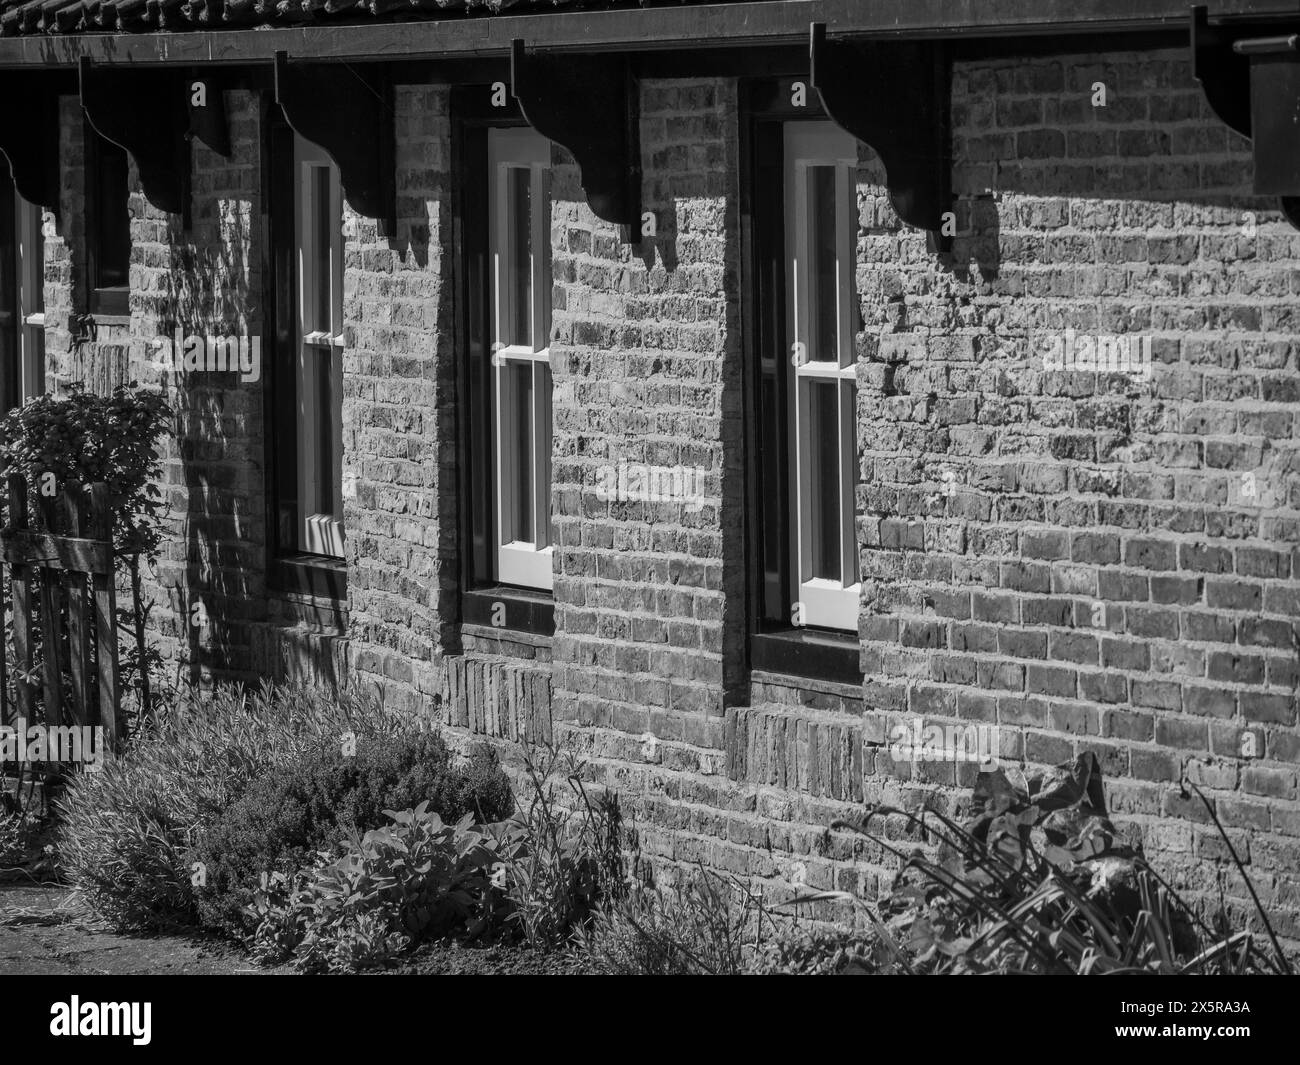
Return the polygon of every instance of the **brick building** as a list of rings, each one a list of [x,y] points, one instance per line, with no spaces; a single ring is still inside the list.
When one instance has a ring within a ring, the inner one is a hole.
[[[656,862],[704,864],[767,881],[873,890],[883,857],[825,828],[870,800],[910,805],[970,785],[974,764],[894,758],[894,726],[913,722],[994,725],[1004,760],[1042,766],[1097,752],[1115,819],[1193,896],[1240,906],[1245,890],[1185,778],[1206,789],[1282,932],[1300,940],[1300,659],[1300,214],[1298,17],[1269,2],[944,4],[794,0],[706,5],[416,0],[412,3],[0,2],[1,145],[15,180],[2,194],[5,405],[43,388],[158,382],[181,413],[164,474],[174,531],[157,578],[156,640],[188,677],[368,678],[459,732],[516,741],[533,729],[568,733],[624,800]]]

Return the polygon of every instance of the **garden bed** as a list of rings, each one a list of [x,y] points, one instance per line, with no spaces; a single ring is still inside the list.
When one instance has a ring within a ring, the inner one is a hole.
[[[559,951],[537,951],[520,942],[478,943],[449,939],[423,945],[399,966],[378,972],[395,975],[591,975],[596,971],[575,954]]]

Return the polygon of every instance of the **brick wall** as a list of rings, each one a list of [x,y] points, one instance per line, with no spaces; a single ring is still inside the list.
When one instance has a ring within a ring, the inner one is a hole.
[[[1300,936],[1300,809],[1297,805],[1297,598],[1296,359],[1300,238],[1265,201],[1251,201],[1249,148],[1210,115],[1181,53],[960,65],[954,79],[955,175],[961,226],[949,272],[916,255],[915,239],[872,225],[863,234],[860,284],[868,322],[879,322],[873,359],[860,366],[862,564],[870,585],[861,622],[867,705],[900,716],[998,724],[1006,755],[1045,765],[1095,750],[1105,773],[1111,808],[1166,872],[1210,904],[1220,885],[1238,903],[1246,897],[1236,872],[1213,866],[1224,850],[1200,803],[1179,790],[1184,775],[1204,786],[1283,930]],[[1153,338],[1151,381],[1113,373],[1045,371],[1040,342],[1068,329],[1094,335],[1142,333]],[[907,789],[910,766],[877,757],[885,796]],[[1240,759],[1243,728],[1260,731],[1259,758]],[[937,783],[954,784],[953,765],[931,767]],[[1107,86],[1107,106],[1091,105],[1097,82]]]
[[[659,764],[706,779],[720,771],[724,705],[743,683],[743,544],[741,364],[738,295],[739,254],[736,95],[734,82],[704,80],[642,84],[643,211],[653,212],[657,234],[636,247],[618,244],[615,228],[594,218],[580,193],[577,170],[558,149],[552,187],[555,297],[551,357],[554,380],[554,516],[556,548],[553,716],[579,726],[585,748],[656,817]],[[621,464],[702,470],[703,503],[602,500],[596,494],[601,469]]]
[[[186,662],[191,681],[211,673],[255,679],[265,666],[258,653],[270,606],[266,598],[265,468],[263,410],[264,366],[256,381],[242,381],[236,372],[177,373],[148,366],[170,356],[175,328],[183,336],[250,338],[261,336],[262,320],[260,146],[260,105],[256,94],[244,91],[225,93],[232,155],[225,159],[193,140],[193,231],[184,233],[178,218],[165,216],[139,198],[146,216],[133,225],[132,322],[134,377],[162,383],[178,413],[177,437],[164,460],[164,481],[173,516],[174,537],[166,548],[158,576],[172,610],[160,623],[163,655]],[[198,603],[209,620],[206,628],[192,623]],[[166,345],[152,351],[150,342],[163,337]]]
[[[349,658],[358,674],[384,682],[403,702],[438,693],[442,680],[433,667],[452,638],[457,584],[456,421],[452,279],[449,93],[444,89],[400,86],[395,95],[397,159],[398,230],[394,241],[379,236],[376,222],[345,211],[345,317],[349,341],[344,356],[344,508],[349,594]]]
[[[129,165],[131,238],[129,314],[118,317],[99,316],[89,338],[75,343],[69,318],[88,309],[85,287],[84,138],[80,106],[75,97],[62,97],[60,152],[64,165],[57,225],[46,228],[46,345],[48,374],[55,388],[75,381],[100,394],[129,380],[164,389],[178,413],[175,437],[168,440],[161,459],[168,536],[155,567],[146,567],[145,594],[152,603],[150,636],[170,666],[169,681],[224,676],[251,678],[259,672],[254,653],[258,625],[267,619],[264,573],[262,382],[240,383],[237,373],[175,375],[162,362],[170,357],[174,325],[185,335],[250,336],[260,333],[259,101],[254,93],[227,93],[233,157],[224,159],[194,141],[192,230],[148,203],[141,190],[133,161]],[[200,602],[211,622],[203,629],[187,623],[190,609]]]
[[[641,100],[645,209],[655,213],[657,236],[629,247],[585,206],[572,160],[557,146],[552,187],[555,579],[555,637],[536,638],[457,624],[454,344],[447,91],[433,87],[397,91],[399,231],[391,241],[350,212],[347,220],[344,478],[350,601],[331,620],[313,604],[265,594],[260,404],[253,391],[186,391],[182,440],[166,466],[179,524],[163,570],[173,614],[158,629],[167,651],[200,671],[354,675],[383,682],[390,699],[426,709],[457,733],[509,741],[554,730],[575,739],[603,781],[621,790],[648,857],[663,870],[697,861],[766,882],[769,898],[800,883],[873,892],[889,864],[880,849],[826,827],[869,801],[950,803],[974,767],[895,763],[886,750],[890,727],[911,717],[1000,726],[1005,758],[1042,766],[1093,749],[1103,762],[1112,811],[1180,886],[1212,905],[1221,886],[1234,907],[1245,896],[1201,810],[1177,786],[1184,774],[1205,786],[1282,929],[1300,939],[1300,817],[1293,622],[1300,610],[1300,488],[1294,475],[1300,236],[1249,195],[1250,153],[1207,111],[1180,52],[959,63],[952,86],[958,233],[951,257],[937,257],[891,213],[874,154],[861,151],[857,284],[864,322],[859,367],[862,688],[745,674],[742,389],[736,85],[731,80],[645,81]],[[253,96],[230,93],[236,160],[199,159],[192,242],[148,211],[138,223],[127,358],[154,333],[167,283],[188,253],[227,272],[203,312],[240,327],[256,321],[259,161]],[[1040,345],[1069,328],[1081,333],[1152,336],[1152,379],[1043,369]],[[621,463],[704,470],[703,507],[600,500],[595,491],[600,468]],[[49,259],[47,307],[68,307],[79,232],[71,183]],[[178,612],[193,589],[211,596],[211,654],[180,633]],[[80,373],[56,312],[48,343],[57,375]],[[94,367],[118,366],[112,336],[90,353]],[[1259,729],[1259,757],[1239,758],[1244,728]],[[74,125],[65,121],[64,154],[77,159]],[[1091,106],[1096,81],[1107,86],[1107,106]]]

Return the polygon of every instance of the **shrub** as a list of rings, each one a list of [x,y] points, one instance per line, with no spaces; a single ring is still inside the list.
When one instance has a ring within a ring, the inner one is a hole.
[[[741,885],[699,868],[693,876],[669,890],[637,886],[623,898],[610,903],[577,933],[578,950],[595,971],[610,975],[734,975],[746,972],[746,956],[768,916],[759,900]]]
[[[51,797],[58,795],[62,785],[63,774],[60,767],[44,768],[45,763],[26,763],[17,765],[15,772],[0,764],[0,880],[23,878],[56,881],[61,875],[51,842],[53,825]],[[12,778],[6,774],[12,771],[16,773]]]
[[[526,749],[524,758],[529,804],[505,824],[491,827],[503,866],[498,875],[511,907],[509,918],[530,945],[538,949],[559,945],[602,901],[616,897],[624,891],[624,868],[620,836],[621,818],[616,794],[589,795],[582,781],[582,765],[572,753],[551,745]],[[563,777],[565,788],[557,788],[556,778]]]
[[[18,813],[6,813],[0,807],[0,876],[24,864],[29,856],[33,840],[33,820]]]
[[[293,954],[296,968],[305,972],[350,972],[386,964],[421,939],[464,925],[490,896],[489,870],[497,861],[493,837],[473,830],[468,813],[455,824],[446,824],[425,801],[412,810],[389,814],[391,825],[350,837],[340,858],[322,857],[311,869],[292,875],[273,873],[254,891],[248,910],[255,923],[254,953],[260,960],[277,961]]]
[[[97,772],[76,774],[56,806],[61,822],[56,844],[63,866],[85,904],[119,929],[158,929],[193,923],[196,918],[189,856],[200,830],[241,795],[254,776],[271,767],[285,765],[350,731],[360,736],[394,733],[412,727],[402,716],[383,709],[374,694],[351,689],[336,695],[307,687],[265,685],[251,692],[237,686],[223,686],[166,710],[155,723],[137,733],[121,757],[107,757]]]
[[[33,486],[46,474],[53,474],[58,485],[76,482],[87,485],[101,480],[107,484],[114,516],[115,542],[120,546],[134,546],[146,523],[153,521],[161,507],[157,480],[158,441],[168,430],[174,415],[164,395],[154,390],[119,384],[105,397],[87,391],[74,381],[63,395],[43,394],[5,414],[0,421],[0,477],[16,473]]]
[[[358,741],[355,754],[345,755],[338,744],[312,751],[290,767],[261,776],[200,835],[193,858],[202,864],[205,882],[194,889],[201,923],[237,936],[252,932],[254,921],[248,909],[263,874],[291,872],[310,865],[318,852],[338,854],[346,836],[380,827],[386,811],[410,809],[426,802],[432,812],[453,823],[467,817],[497,821],[511,812],[509,785],[492,748],[480,745],[463,765],[457,765],[442,738],[433,732],[367,737]]]

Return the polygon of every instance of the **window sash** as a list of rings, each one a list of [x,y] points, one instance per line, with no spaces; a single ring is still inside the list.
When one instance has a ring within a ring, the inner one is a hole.
[[[122,147],[102,136],[86,118],[83,129],[86,259],[86,279],[90,312],[97,315],[127,315],[129,311],[132,207],[130,201],[130,166],[127,153]]]
[[[551,289],[549,183],[550,143],[530,128],[489,129],[488,146],[490,184],[489,243],[491,262],[491,374],[496,512],[495,545],[497,577],[501,582],[548,590],[553,588],[551,488],[552,396],[549,345]],[[528,219],[522,219],[523,191],[527,191]]]
[[[793,616],[801,624],[856,631],[860,596],[854,498],[856,443],[854,316],[855,285],[856,141],[829,122],[790,122],[785,127],[787,323],[790,376],[791,539],[793,594],[803,608]]]
[[[295,134],[295,237],[298,283],[296,298],[297,338],[294,379],[297,397],[297,433],[299,521],[298,533],[300,549],[309,553],[343,557],[342,462],[342,414],[343,282],[342,193],[338,168],[322,149]]]
[[[18,367],[20,399],[25,402],[45,393],[44,353],[45,325],[43,284],[44,276],[43,212],[40,207],[25,200],[15,190],[14,197],[15,217],[14,226],[16,254]]]

